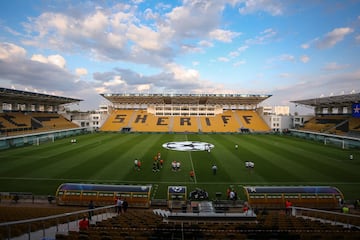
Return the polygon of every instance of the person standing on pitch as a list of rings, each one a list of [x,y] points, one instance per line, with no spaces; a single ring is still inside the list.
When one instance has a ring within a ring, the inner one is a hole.
[[[217,171],[217,166],[214,164],[213,163],[212,169],[213,175],[216,175]]]
[[[189,174],[192,181],[194,181],[195,173],[192,169]]]

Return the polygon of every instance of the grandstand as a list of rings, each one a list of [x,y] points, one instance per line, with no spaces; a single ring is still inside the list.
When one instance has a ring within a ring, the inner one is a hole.
[[[299,127],[299,130],[310,131],[328,134],[332,134],[353,137],[360,137],[360,115],[358,110],[360,101],[360,93],[355,93],[351,94],[342,95],[325,97],[291,101],[297,105],[314,108],[315,116],[307,121]]]
[[[237,133],[245,131],[248,132],[268,132],[270,129],[258,111],[259,104],[272,95],[221,94],[100,94],[105,98],[111,102],[113,107],[111,114],[100,130],[105,131],[144,132],[158,132],[207,133],[216,132]]]
[[[54,239],[58,240],[105,239],[124,240],[129,239],[137,240],[186,239],[295,239],[359,239],[359,215],[334,213],[325,211],[314,211],[304,208],[293,208],[293,214],[287,215],[280,211],[271,211],[261,210],[256,215],[237,212],[233,207],[226,213],[213,214],[202,212],[193,214],[190,206],[185,212],[171,212],[167,210],[157,209],[149,210],[131,209],[119,215],[115,213],[113,206],[94,209],[95,214],[88,230],[78,230],[78,223],[82,217],[89,210],[84,210],[65,208],[60,209],[36,207],[36,214],[28,208],[24,207],[0,208],[14,219],[29,216],[38,216],[33,222],[27,221],[20,221],[20,225],[0,223],[0,236],[5,239],[10,232],[12,236],[20,236],[12,239]],[[50,213],[54,214],[65,212],[70,211],[64,214],[58,214],[51,217],[38,217]],[[30,234],[29,229],[35,232]]]
[[[0,88],[0,133],[4,136],[10,136],[40,132],[78,128],[78,126],[58,113],[62,109],[65,104],[76,103],[83,100],[44,94],[17,90],[4,88]]]

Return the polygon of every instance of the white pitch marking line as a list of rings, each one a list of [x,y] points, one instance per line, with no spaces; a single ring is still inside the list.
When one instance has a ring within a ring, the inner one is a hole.
[[[194,182],[197,183],[196,173],[194,167],[194,166],[192,158],[191,153],[189,150],[188,152],[190,159],[191,163],[191,167],[194,173]],[[188,141],[187,135],[185,135],[186,137],[186,141]]]

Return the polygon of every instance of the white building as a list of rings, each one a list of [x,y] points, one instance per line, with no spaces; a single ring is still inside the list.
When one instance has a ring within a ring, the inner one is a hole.
[[[81,127],[85,127],[90,131],[97,131],[103,124],[106,120],[109,115],[109,106],[107,105],[100,105],[98,110],[89,112],[68,112],[65,114],[67,118]]]
[[[293,116],[290,115],[290,107],[288,106],[272,106],[274,107],[268,106],[264,106],[266,107],[262,107],[262,114],[266,122],[272,130],[272,131],[277,132],[281,132],[288,129],[293,128]]]

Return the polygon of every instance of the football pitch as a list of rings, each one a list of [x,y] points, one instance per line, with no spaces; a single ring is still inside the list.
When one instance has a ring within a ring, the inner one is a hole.
[[[149,184],[153,185],[152,198],[157,199],[166,199],[168,186],[188,186],[188,193],[198,187],[207,190],[210,198],[215,198],[215,192],[221,192],[224,199],[227,187],[232,187],[237,190],[241,199],[245,198],[241,187],[245,185],[321,185],[338,187],[345,194],[345,200],[360,198],[360,154],[358,150],[345,150],[324,144],[283,135],[246,135],[224,134],[140,134],[94,133],[76,137],[77,143],[71,143],[71,138],[55,140],[55,142],[0,151],[0,192],[31,192],[36,195],[54,194],[60,183],[69,182],[119,184]],[[160,171],[152,172],[154,157],[160,151],[164,164]],[[171,163],[174,160],[181,162],[181,171],[172,171]],[[134,158],[139,159],[142,163],[140,172],[134,169]],[[255,163],[254,169],[245,168],[245,161],[251,161]],[[213,164],[217,165],[218,169],[217,173],[213,175],[212,168]],[[190,179],[189,172],[193,169],[195,173],[194,179]],[[210,152],[205,151],[209,143],[214,146]],[[354,160],[348,159],[351,153]],[[239,145],[237,150],[234,145]]]

